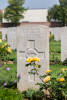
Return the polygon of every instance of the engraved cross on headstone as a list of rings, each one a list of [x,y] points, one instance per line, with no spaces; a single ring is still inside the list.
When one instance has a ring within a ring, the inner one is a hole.
[[[44,57],[45,56],[45,53],[44,52],[38,52],[37,49],[35,48],[35,41],[34,40],[30,40],[27,42],[27,48],[25,52],[25,56],[27,59],[28,57],[35,57],[36,56],[36,57],[40,57],[41,58],[43,56]],[[35,79],[36,77],[34,75],[30,75],[29,73],[28,77],[30,81],[35,81]],[[31,68],[28,68],[28,73],[31,70]],[[34,67],[32,66],[32,67]],[[35,78],[34,78],[35,77]]]
[[[39,52],[35,47],[35,40],[28,40],[27,43],[27,47],[26,51],[20,51],[20,53],[21,53],[25,56],[26,60],[28,57],[37,57],[41,59],[45,57],[45,52]],[[29,81],[34,81],[37,79],[34,80],[34,76],[29,74],[28,77]],[[31,69],[30,66],[29,68],[27,68],[28,73]],[[32,67],[33,67],[33,66],[32,65]]]
[[[45,52],[39,52],[35,46],[35,40],[30,40],[26,43],[28,43],[27,46],[27,48],[25,52],[25,56],[26,58],[31,57],[32,57],[36,56],[40,58],[44,58],[45,56]]]

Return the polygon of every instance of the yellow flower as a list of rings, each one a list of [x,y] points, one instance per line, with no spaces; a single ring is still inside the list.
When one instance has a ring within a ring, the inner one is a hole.
[[[66,70],[63,68],[60,70],[63,72]]]
[[[67,68],[62,68],[61,70],[62,72],[67,71]]]
[[[2,45],[1,48],[4,48],[5,46],[6,45]]]
[[[0,39],[0,44],[2,41],[2,39]]]
[[[41,60],[37,57],[33,57],[33,61],[41,62],[39,61]]]
[[[46,82],[50,81],[50,76],[46,76],[44,80],[43,79],[44,83],[48,83]]]
[[[10,53],[13,51],[8,47],[7,51]]]
[[[32,61],[32,57],[28,57],[30,58],[27,58],[26,62],[30,62],[29,63]]]
[[[62,82],[66,79],[63,78],[58,78],[58,82]]]
[[[3,44],[6,46],[9,44],[7,43]]]
[[[66,72],[67,70],[67,68],[63,68],[65,69]]]
[[[51,73],[49,72],[53,72],[50,70],[46,70],[46,74]]]

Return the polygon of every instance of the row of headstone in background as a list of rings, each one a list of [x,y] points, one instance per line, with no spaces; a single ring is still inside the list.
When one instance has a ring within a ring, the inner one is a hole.
[[[52,27],[54,28],[50,28],[51,32],[54,36],[54,38],[56,41],[60,41],[61,39],[61,37],[63,33],[64,27]]]
[[[7,40],[8,44],[11,48],[11,49],[15,50],[17,48],[16,45],[16,27],[10,27],[8,28],[2,28],[2,40]]]
[[[18,75],[20,78],[19,82],[18,83],[18,89],[22,91],[26,90],[30,88],[34,88],[35,89],[39,87],[36,85],[34,85],[38,82],[40,82],[40,80],[38,76],[36,75],[35,79],[34,81],[34,76],[29,74],[28,71],[29,73],[30,68],[26,67],[25,68],[26,60],[28,57],[32,57],[36,56],[40,58],[40,63],[42,66],[39,71],[40,75],[41,75],[45,74],[45,70],[49,69],[49,27],[42,25],[38,25],[32,24],[34,25],[30,24],[32,25],[25,25],[22,27],[18,27],[17,30],[17,71]]]
[[[51,32],[54,36],[54,39],[57,41],[61,40],[61,61],[63,61],[67,59],[67,27],[54,27],[56,28],[51,28]]]
[[[2,39],[5,40],[7,39],[9,46],[10,44],[11,49],[16,49],[16,27],[11,27],[7,28],[2,28]],[[54,36],[54,39],[57,41],[61,40],[61,34],[63,34],[62,31],[63,33],[64,27],[56,27],[54,28],[50,28],[51,32]]]
[[[11,49],[15,50],[17,47],[17,46],[16,42],[17,44],[16,39],[17,41],[16,36],[16,29],[18,28],[15,27],[11,27],[13,28],[8,28],[7,30],[8,34],[7,35],[7,41],[9,46],[10,44]]]
[[[66,48],[66,45],[67,43],[64,42],[66,42],[65,38],[66,39],[67,30],[66,32],[67,28],[67,27],[54,27],[56,28],[52,28],[50,29],[52,34],[54,34],[55,39],[56,41],[61,40],[61,60],[64,61],[67,57],[66,50],[67,52]],[[16,34],[18,30],[22,30],[22,27],[19,27],[17,30],[17,27],[11,27],[7,28],[2,28],[2,39],[5,40],[6,40],[7,37],[7,41],[11,48],[12,49],[16,49],[17,48],[16,39]],[[19,35],[21,33],[20,31]]]
[[[2,28],[2,40],[6,40],[7,39],[9,46],[10,44],[11,49],[16,49],[16,27],[11,27],[7,28]],[[51,33],[54,35],[54,39],[57,41],[61,40],[61,37],[63,33],[64,27],[57,27],[53,28],[50,28]]]
[[[8,29],[9,28],[2,28],[2,40],[6,40],[8,32],[7,33]]]
[[[62,31],[60,32],[64,34],[61,35],[61,60],[63,61],[67,59],[67,27],[64,27]]]

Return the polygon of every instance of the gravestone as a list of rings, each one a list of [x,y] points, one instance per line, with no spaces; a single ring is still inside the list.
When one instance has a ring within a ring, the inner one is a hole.
[[[8,28],[2,28],[2,40],[6,40],[6,39],[8,32],[7,33],[8,29],[7,31]]]
[[[8,31],[7,38],[8,45],[12,48],[11,49],[15,50],[16,48],[16,27],[10,27],[6,30]]]
[[[45,74],[45,70],[49,69],[49,27],[42,25],[30,24],[32,25],[25,25],[18,27],[17,28],[17,73],[18,79],[19,77],[18,83],[17,85],[19,90],[23,91],[28,89],[31,88],[37,89],[39,87],[35,85],[37,82],[40,82],[40,80],[37,75],[35,78],[35,79],[34,81],[33,75],[29,75],[29,73],[28,73],[30,69],[30,67],[27,68],[26,66],[25,68],[26,60],[28,57],[32,57],[37,56],[39,59],[40,57],[40,63],[42,67],[41,67],[39,71],[40,75],[41,75]]]
[[[53,28],[49,28],[51,29],[51,33],[54,35],[54,39],[57,41],[61,40],[61,36],[63,29],[63,27],[55,27]]]
[[[67,27],[63,27],[63,31],[62,32],[63,34],[61,36],[61,60],[64,61],[67,57]]]

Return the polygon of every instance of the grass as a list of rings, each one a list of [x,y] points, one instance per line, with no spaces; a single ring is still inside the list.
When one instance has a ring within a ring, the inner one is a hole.
[[[50,41],[50,46],[49,44],[50,48],[50,61],[53,60],[57,60],[55,59],[61,60],[61,42],[59,41]]]
[[[15,83],[14,82],[16,79],[17,81],[17,67],[16,60],[15,56],[16,58],[16,53],[13,52],[11,56],[10,57],[11,60],[12,58],[15,59],[14,62],[15,60],[14,64],[5,64],[1,67],[0,68],[0,87],[1,87],[5,84],[3,83],[8,83],[6,84],[10,86]],[[10,68],[10,70],[7,70],[7,68]]]
[[[2,88],[5,82],[8,86],[9,85],[13,84],[16,79],[17,81],[17,58],[16,51],[11,51],[13,52],[9,55],[7,55],[6,59],[7,57],[7,60],[13,61],[13,64],[5,64],[1,66],[0,67],[0,88]],[[2,34],[0,32],[0,40],[2,38]],[[8,67],[10,70],[7,70]],[[5,42],[7,41],[2,41]]]
[[[59,72],[60,72],[62,68],[67,68],[67,66],[61,65],[63,64],[58,64],[58,60],[59,61],[61,61],[61,42],[59,41],[50,41],[50,61],[55,61],[57,64],[50,64],[50,68],[53,72],[53,75],[55,75]]]
[[[4,88],[5,89],[0,89],[0,100],[23,100],[22,97],[23,99],[23,95],[17,90],[12,89],[8,89]]]
[[[56,64],[54,65],[50,65],[50,69],[52,70],[53,74],[53,76],[57,76],[55,75],[60,72],[62,68],[67,68],[67,66],[61,65],[62,64],[58,65],[60,64]]]
[[[8,60],[14,61],[15,65],[17,62],[17,56],[16,51],[13,50],[11,54],[9,55],[7,55]]]
[[[0,86],[1,85],[4,83],[8,83],[6,84],[13,83],[15,79],[16,80],[17,80],[17,76],[16,75],[17,73],[16,68],[16,64],[11,65],[9,64],[10,65],[5,65],[0,68],[0,84],[1,82]],[[11,68],[10,69],[8,72],[7,68]]]

